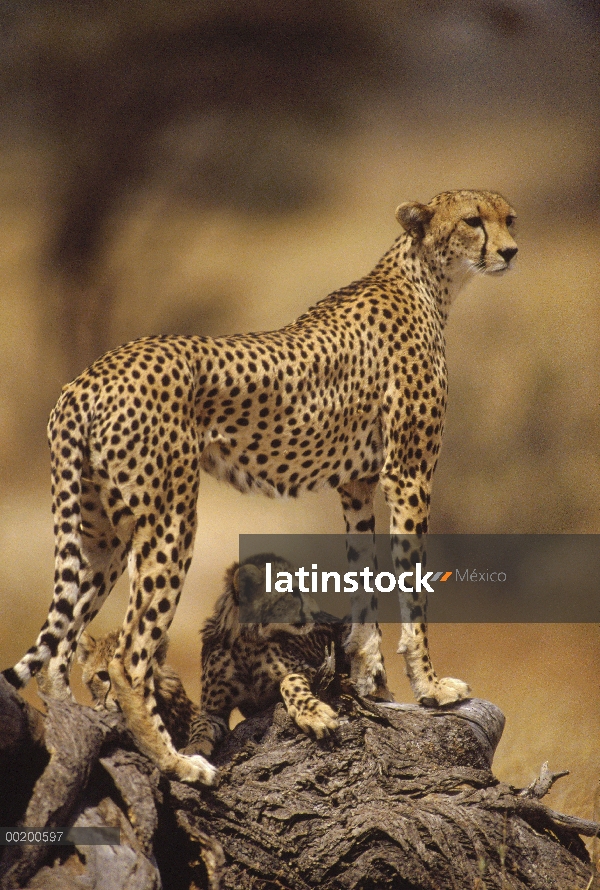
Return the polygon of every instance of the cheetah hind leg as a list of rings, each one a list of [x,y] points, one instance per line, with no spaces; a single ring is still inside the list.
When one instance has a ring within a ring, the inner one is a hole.
[[[55,590],[49,613],[34,645],[14,668],[3,672],[9,682],[20,689],[33,676],[37,676],[38,688],[43,695],[57,700],[74,699],[69,683],[70,669],[81,632],[96,615],[125,568],[128,548],[116,535],[89,480],[81,478],[81,504],[75,515],[81,515],[81,525],[67,532],[61,526],[57,541],[55,563]]]
[[[326,736],[338,727],[337,714],[331,707],[314,696],[311,691],[307,678],[301,674],[287,674],[280,684],[280,690],[288,713],[301,730],[308,734],[314,734],[318,739]]]
[[[92,549],[85,537],[82,540],[82,552],[86,561],[78,573],[79,583],[79,591],[78,598],[72,612],[71,622],[68,631],[58,644],[56,652],[37,677],[38,688],[42,694],[54,698],[72,697],[68,683],[71,666],[77,647],[78,641],[84,629],[95,616],[109,595],[125,567],[127,559],[127,546],[121,543],[111,552]]]
[[[206,785],[213,785],[216,779],[217,771],[200,753],[189,756],[178,753],[156,728],[151,712],[155,703],[153,691],[145,698],[142,689],[134,689],[127,679],[122,661],[114,657],[109,666],[109,673],[113,692],[118,701],[139,750],[155,762],[160,770],[171,777],[183,782],[194,783],[199,782]],[[152,676],[145,681],[152,685]]]
[[[207,756],[211,755],[215,747],[229,732],[229,728],[225,719],[218,715],[201,712],[193,721],[190,730],[188,743],[181,753],[188,755],[199,754]]]

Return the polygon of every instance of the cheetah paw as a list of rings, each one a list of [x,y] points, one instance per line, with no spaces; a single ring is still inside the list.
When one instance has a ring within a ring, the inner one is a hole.
[[[211,755],[214,748],[214,742],[207,740],[201,741],[195,741],[190,743],[179,751],[182,754],[188,756],[198,755],[206,757]]]
[[[200,783],[206,785],[214,785],[218,772],[216,768],[212,765],[202,756],[196,755],[185,756],[181,755],[178,758],[175,770],[176,778],[180,781],[188,783]]]
[[[350,673],[352,682],[359,695],[364,698],[372,696],[386,698],[389,694],[385,669],[380,649],[378,636],[372,634],[359,649],[353,650],[346,645],[346,653],[350,655],[351,661],[351,668]]]
[[[432,690],[427,694],[418,698],[421,704],[428,707],[436,707],[445,705],[469,698],[471,691],[469,685],[458,679],[447,677],[436,680]]]
[[[290,709],[290,714],[298,726],[307,734],[312,734],[319,739],[330,734],[339,726],[336,712],[329,706],[323,702],[317,701],[310,709],[310,711],[299,711],[296,709]]]

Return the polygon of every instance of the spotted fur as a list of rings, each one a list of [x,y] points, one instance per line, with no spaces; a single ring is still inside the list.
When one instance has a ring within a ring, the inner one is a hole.
[[[336,712],[312,693],[311,684],[328,651],[337,646],[342,651],[340,643],[349,630],[349,625],[334,624],[311,596],[296,589],[291,593],[267,593],[265,587],[265,561],[271,561],[274,571],[294,571],[289,563],[271,554],[261,554],[232,565],[226,572],[223,592],[217,602],[212,616],[205,623],[202,630],[202,685],[200,713],[192,725],[186,753],[209,755],[227,731],[231,712],[236,707],[247,718],[281,697],[290,716],[303,731],[320,738],[337,728]],[[240,624],[240,601],[252,606],[253,617],[268,618],[268,623]]]
[[[189,698],[177,673],[165,662],[168,646],[168,638],[165,634],[155,654],[153,665],[157,710],[176,748],[181,749],[188,744],[191,724],[199,718],[200,710]],[[118,645],[119,631],[112,631],[102,637],[96,639],[84,631],[80,638],[77,652],[78,662],[83,665],[82,680],[88,689],[95,709],[119,710],[119,704],[112,690],[109,672],[109,666],[115,654]],[[152,734],[154,724],[150,724]]]
[[[340,645],[350,626],[334,622],[308,594],[300,592],[267,594],[265,587],[265,561],[271,561],[275,571],[294,571],[289,563],[270,553],[232,564],[225,574],[224,589],[202,631],[201,708],[190,700],[177,674],[166,662],[167,636],[163,638],[155,654],[154,678],[158,712],[177,749],[185,748],[186,753],[210,755],[215,745],[228,732],[230,713],[237,707],[245,717],[260,711],[279,698],[283,700],[290,715],[302,731],[320,738],[336,728],[337,722],[334,710],[311,693],[311,685],[328,651],[343,651]],[[119,704],[113,694],[108,670],[117,648],[119,634],[115,630],[96,640],[84,631],[78,646],[78,660],[83,665],[82,680],[89,690],[95,709],[119,710]],[[240,624],[240,590],[242,599],[251,607],[257,618],[274,619],[276,623]]]
[[[53,696],[67,697],[69,669],[81,630],[100,608],[129,559],[130,600],[117,651],[109,669],[114,691],[134,729],[145,700],[145,713],[155,730],[150,752],[159,767],[185,781],[212,781],[211,768],[198,754],[190,758],[176,752],[156,708],[152,658],[173,617],[192,556],[200,467],[244,492],[257,489],[271,496],[294,495],[328,486],[339,490],[348,532],[374,532],[373,496],[378,481],[390,508],[395,567],[399,570],[416,555],[403,552],[400,535],[426,533],[433,475],[441,443],[447,391],[444,330],[451,301],[474,272],[497,273],[506,270],[517,249],[509,230],[514,211],[498,193],[464,190],[439,194],[428,204],[404,203],[396,211],[403,232],[369,275],[327,297],[293,323],[278,331],[218,338],[167,336],[134,341],[102,357],[63,391],[49,421],[56,548],[55,588],[50,613],[33,648],[4,676],[19,687],[48,663],[48,680]],[[400,645],[417,699],[442,704],[466,696],[469,688],[459,680],[437,678],[428,654],[423,601],[419,595],[401,602],[403,629]],[[346,644],[353,678],[362,694],[373,693],[385,678],[376,627],[355,624]]]

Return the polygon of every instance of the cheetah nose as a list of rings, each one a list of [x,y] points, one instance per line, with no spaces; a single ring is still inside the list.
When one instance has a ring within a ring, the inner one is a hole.
[[[514,258],[518,251],[517,246],[512,248],[506,248],[498,250],[498,252],[503,259],[504,259],[507,264]]]

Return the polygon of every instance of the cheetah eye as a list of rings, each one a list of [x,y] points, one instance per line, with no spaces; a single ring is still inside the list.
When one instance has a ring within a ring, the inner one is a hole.
[[[482,220],[480,216],[469,217],[464,219],[464,222],[471,227],[475,228],[482,226]]]
[[[97,677],[100,681],[105,682],[109,682],[110,678],[108,671],[104,670],[102,670],[97,672]]]
[[[506,226],[509,227],[514,223],[515,219],[516,218],[512,215],[508,215],[506,218]]]

